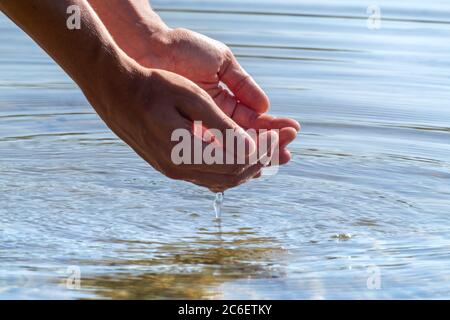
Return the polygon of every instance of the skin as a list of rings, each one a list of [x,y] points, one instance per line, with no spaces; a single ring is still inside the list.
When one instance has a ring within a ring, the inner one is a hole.
[[[285,164],[292,158],[286,146],[295,139],[300,128],[299,123],[293,119],[285,118],[276,118],[265,113],[269,108],[269,98],[250,75],[242,68],[229,48],[223,43],[186,29],[170,29],[152,9],[147,0],[88,0],[119,46],[131,57],[143,66],[167,70],[188,78],[206,91],[224,112],[243,128],[266,129],[279,129],[281,146],[280,153],[280,164]],[[227,88],[220,85],[221,81]]]
[[[246,120],[249,125],[263,121],[251,115],[242,121],[236,110],[232,118],[226,110],[218,107],[211,96],[197,84],[180,75],[157,68],[144,63],[140,64],[133,59],[118,46],[90,4],[85,0],[29,0],[25,1],[9,0],[0,0],[0,10],[26,32],[57,62],[79,86],[93,107],[109,128],[130,146],[137,153],[153,167],[170,178],[188,181],[206,187],[215,192],[234,187],[258,175],[263,167],[261,163],[252,163],[228,165],[175,165],[171,160],[171,151],[175,143],[171,141],[171,134],[175,129],[184,128],[193,132],[193,121],[202,121],[205,128],[214,128],[224,132],[229,129],[237,131],[242,128],[232,119],[238,119],[244,128]],[[70,30],[66,27],[67,7],[77,5],[81,10],[81,30]],[[248,146],[248,150],[255,150],[259,146],[246,134],[242,132],[236,137]],[[268,131],[269,155],[273,153],[279,141],[278,135],[274,132]],[[243,156],[249,157],[251,151]],[[262,104],[257,108],[264,109]]]

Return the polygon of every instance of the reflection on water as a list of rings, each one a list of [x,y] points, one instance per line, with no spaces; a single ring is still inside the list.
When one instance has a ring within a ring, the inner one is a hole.
[[[273,114],[293,117],[302,123],[303,132],[292,145],[293,161],[276,174],[228,191],[220,219],[214,219],[214,194],[192,185],[167,179],[150,168],[106,128],[73,83],[36,45],[4,17],[0,16],[0,298],[248,298],[296,299],[301,298],[450,298],[450,107],[450,54],[450,2],[441,0],[377,1],[382,13],[381,30],[367,29],[367,3],[359,0],[264,0],[170,1],[156,0],[152,2],[170,26],[190,28],[227,43],[270,96]],[[81,288],[66,287],[67,280],[78,267],[81,274]],[[373,275],[379,275],[379,288],[367,284]]]
[[[125,269],[114,274],[102,275],[83,279],[83,285],[86,290],[94,290],[97,295],[108,298],[119,299],[187,299],[221,298],[221,294],[216,288],[228,281],[251,278],[256,279],[279,277],[281,273],[278,260],[283,254],[283,250],[275,243],[276,239],[270,238],[255,237],[248,228],[237,232],[223,233],[219,230],[214,232],[202,231],[197,239],[193,239],[185,242],[168,244],[159,244],[155,246],[151,243],[118,241],[128,246],[131,252],[148,252],[148,257],[137,260],[122,260],[118,257],[112,260],[96,261],[97,265]],[[133,266],[133,273],[127,270],[127,266]],[[83,265],[83,260],[74,264]]]

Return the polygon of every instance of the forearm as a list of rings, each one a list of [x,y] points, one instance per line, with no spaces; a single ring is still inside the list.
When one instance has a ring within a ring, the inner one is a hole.
[[[115,44],[108,32],[86,0],[29,0],[25,1],[19,0],[0,0],[0,9],[35,40],[73,79],[81,88],[88,98],[97,97],[93,105],[99,113],[104,113],[107,107],[105,101],[95,93],[106,91],[105,85],[114,86],[114,78],[110,76],[119,68],[127,64],[122,62],[127,59],[125,54]],[[66,23],[68,18],[67,7],[77,5],[81,11],[81,30],[69,30]]]
[[[137,60],[143,55],[151,56],[155,62],[155,66],[157,66],[157,61],[161,55],[166,52],[166,34],[170,29],[152,9],[149,4],[148,0],[87,0],[98,15],[118,45],[131,57]],[[151,48],[149,53],[149,43]]]

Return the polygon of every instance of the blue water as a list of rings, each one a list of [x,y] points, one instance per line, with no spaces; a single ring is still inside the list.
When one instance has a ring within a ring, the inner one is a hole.
[[[367,298],[450,298],[450,3],[446,1],[400,1],[262,0],[170,1],[159,0],[151,2],[170,26],[190,28],[227,43],[270,96],[273,114],[293,117],[302,123],[303,133],[292,145],[293,161],[274,176],[266,177],[227,192],[220,221],[215,220],[213,202],[216,195],[190,184],[169,180],[152,169],[107,129],[71,80],[31,40],[5,17],[0,15],[0,298],[241,298],[308,299]],[[375,4],[381,9],[381,29],[367,28],[367,6]],[[81,272],[80,287],[65,285],[73,270]]]

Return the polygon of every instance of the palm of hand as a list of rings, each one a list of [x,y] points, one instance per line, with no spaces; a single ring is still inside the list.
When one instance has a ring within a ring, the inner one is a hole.
[[[167,49],[163,56],[159,57],[157,67],[161,69],[173,72],[189,79],[206,91],[218,102],[220,102],[220,107],[229,115],[236,104],[237,100],[229,91],[223,89],[220,83],[223,79],[224,70],[226,70],[230,61],[234,58],[229,49],[222,43],[192,31],[184,29],[175,29],[170,31],[167,37],[169,38]],[[145,56],[137,62],[148,67],[154,67],[155,64],[151,57]],[[256,106],[260,109],[267,109],[268,102],[264,101],[265,106]],[[261,89],[262,99],[267,99]],[[225,99],[221,95],[226,96]],[[259,110],[263,112],[267,110]]]
[[[280,147],[280,164],[288,162],[291,157],[289,152],[285,147],[295,138],[300,127],[296,121],[288,118],[275,118],[264,113],[269,109],[269,100],[263,91],[256,83],[243,69],[239,64],[229,48],[222,43],[192,31],[184,29],[174,29],[169,32],[167,49],[164,54],[159,57],[157,68],[173,72],[191,80],[207,92],[221,109],[239,125],[244,128],[263,129],[279,129]],[[155,63],[149,56],[145,56],[137,61],[142,65],[155,68]]]

